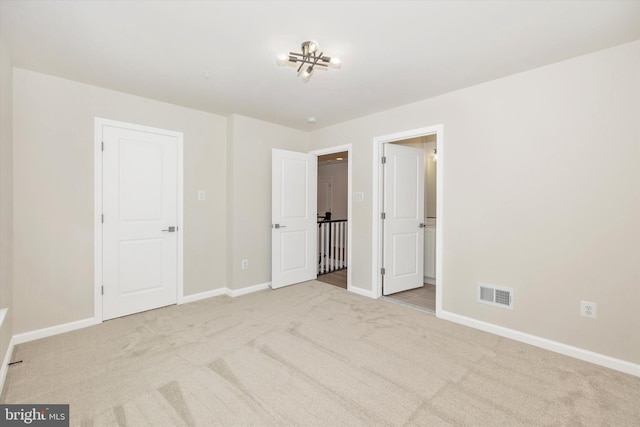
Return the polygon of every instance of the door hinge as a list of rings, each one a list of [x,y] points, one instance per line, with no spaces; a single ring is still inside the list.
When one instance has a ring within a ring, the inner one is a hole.
[[[387,160],[386,156],[383,156],[381,159],[381,163],[384,164],[386,164],[386,160]]]
[[[102,140],[101,145],[101,151],[104,151],[104,143]]]
[[[104,295],[104,286],[101,286],[101,294]]]
[[[386,219],[386,213],[384,212],[381,213],[381,218],[382,220]]]
[[[101,214],[101,223],[104,223],[104,214]]]
[[[381,268],[381,275],[385,275],[386,271],[385,268]]]

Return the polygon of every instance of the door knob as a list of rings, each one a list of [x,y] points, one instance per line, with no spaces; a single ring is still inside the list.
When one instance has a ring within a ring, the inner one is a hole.
[[[282,228],[286,228],[286,226],[278,224],[274,224],[274,228],[277,229]]]
[[[175,226],[171,226],[169,227],[167,228],[169,229],[164,229],[160,231],[167,232],[174,232],[176,231],[176,227]]]
[[[425,228],[425,224],[424,223],[420,223],[419,226],[419,228]]]

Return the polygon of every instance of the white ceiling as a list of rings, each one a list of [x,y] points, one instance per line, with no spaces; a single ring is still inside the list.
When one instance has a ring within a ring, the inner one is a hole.
[[[244,1],[38,1],[0,0],[0,30],[10,49],[13,65],[86,83],[219,114],[236,113],[304,130],[322,127],[605,48],[640,39],[640,1]],[[306,85],[292,67],[276,67],[276,54],[300,50],[300,42],[315,39],[326,55],[341,57],[344,66],[339,70],[318,70]],[[317,125],[306,124],[307,116],[317,117]]]

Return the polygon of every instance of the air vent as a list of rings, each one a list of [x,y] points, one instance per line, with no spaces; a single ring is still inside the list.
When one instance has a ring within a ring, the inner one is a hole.
[[[514,289],[483,284],[478,284],[478,302],[504,308],[513,309],[513,290]]]

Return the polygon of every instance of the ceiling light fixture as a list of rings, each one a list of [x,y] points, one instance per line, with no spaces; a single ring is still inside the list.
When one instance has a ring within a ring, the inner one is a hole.
[[[323,52],[318,53],[318,44],[314,41],[304,41],[301,46],[302,53],[291,52],[287,55],[279,55],[277,58],[277,64],[280,66],[291,64],[295,65],[299,64],[297,71],[299,76],[301,76],[305,82],[308,82],[313,73],[316,66],[324,68],[332,67],[333,68],[339,68],[341,65],[340,59],[334,57],[324,56]]]

